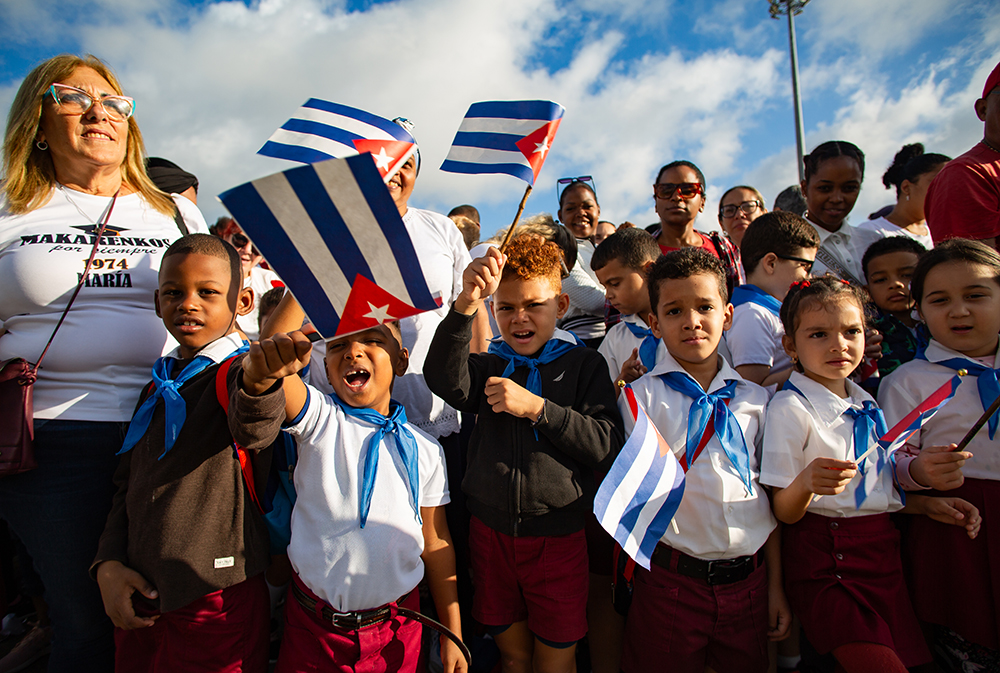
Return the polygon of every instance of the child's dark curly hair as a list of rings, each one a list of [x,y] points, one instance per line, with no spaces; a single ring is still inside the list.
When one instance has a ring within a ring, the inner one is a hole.
[[[725,270],[718,258],[700,248],[688,247],[672,251],[659,257],[647,274],[647,287],[652,308],[655,313],[661,300],[660,289],[664,281],[688,278],[697,274],[705,274],[713,277],[716,281],[723,306],[729,303],[726,274]]]
[[[563,253],[559,246],[536,234],[515,235],[506,249],[507,260],[503,270],[502,280],[512,279],[529,280],[536,278],[547,278],[555,291],[561,291],[561,282]]]
[[[860,288],[832,275],[800,281],[792,284],[781,306],[780,317],[786,335],[792,338],[798,325],[798,317],[805,310],[810,310],[847,299],[855,301],[859,307],[866,327],[868,318],[866,306],[866,298]]]

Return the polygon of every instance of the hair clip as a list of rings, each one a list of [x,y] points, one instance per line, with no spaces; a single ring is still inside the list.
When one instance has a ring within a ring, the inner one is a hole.
[[[843,279],[839,279],[841,283],[842,283],[849,286],[852,284],[847,280]]]
[[[797,281],[791,284],[790,288],[792,289],[799,290],[810,287],[810,280],[802,280],[801,281]]]

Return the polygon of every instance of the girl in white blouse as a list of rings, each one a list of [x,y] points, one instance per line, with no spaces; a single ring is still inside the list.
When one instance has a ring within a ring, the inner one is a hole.
[[[820,653],[832,652],[845,671],[905,671],[907,667],[930,662],[930,656],[906,592],[899,553],[899,535],[887,513],[904,509],[901,499],[894,487],[891,469],[878,470],[879,454],[865,455],[876,439],[886,432],[881,412],[870,396],[847,378],[860,363],[864,353],[864,302],[858,288],[828,276],[794,283],[780,309],[785,332],[783,343],[796,368],[783,388],[770,402],[766,418],[760,483],[772,487],[775,517],[786,525],[783,531],[783,564],[787,597],[809,640]],[[979,511],[960,499],[935,499],[917,496],[909,501],[906,511],[927,514],[940,520],[966,526],[970,536],[977,534]]]

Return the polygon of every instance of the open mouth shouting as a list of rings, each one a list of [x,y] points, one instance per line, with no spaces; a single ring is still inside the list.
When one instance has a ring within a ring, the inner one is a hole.
[[[349,391],[356,392],[361,392],[368,383],[371,377],[371,372],[358,367],[354,367],[344,374],[344,381]]]
[[[511,334],[512,338],[519,344],[526,344],[530,343],[536,332],[529,330],[518,330],[516,331],[512,331]]]

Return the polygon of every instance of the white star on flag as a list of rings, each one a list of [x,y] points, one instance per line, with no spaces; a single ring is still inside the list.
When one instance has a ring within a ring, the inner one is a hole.
[[[546,140],[541,143],[536,143],[536,148],[532,154],[536,154],[540,153],[544,155],[550,148],[549,144]]]
[[[388,312],[389,304],[381,307],[377,307],[370,302],[367,302],[371,311],[363,316],[372,319],[378,322],[378,324],[382,324],[393,319]]]
[[[384,171],[388,171],[394,158],[386,153],[385,147],[381,147],[378,154],[373,154],[372,157],[379,169]]]

